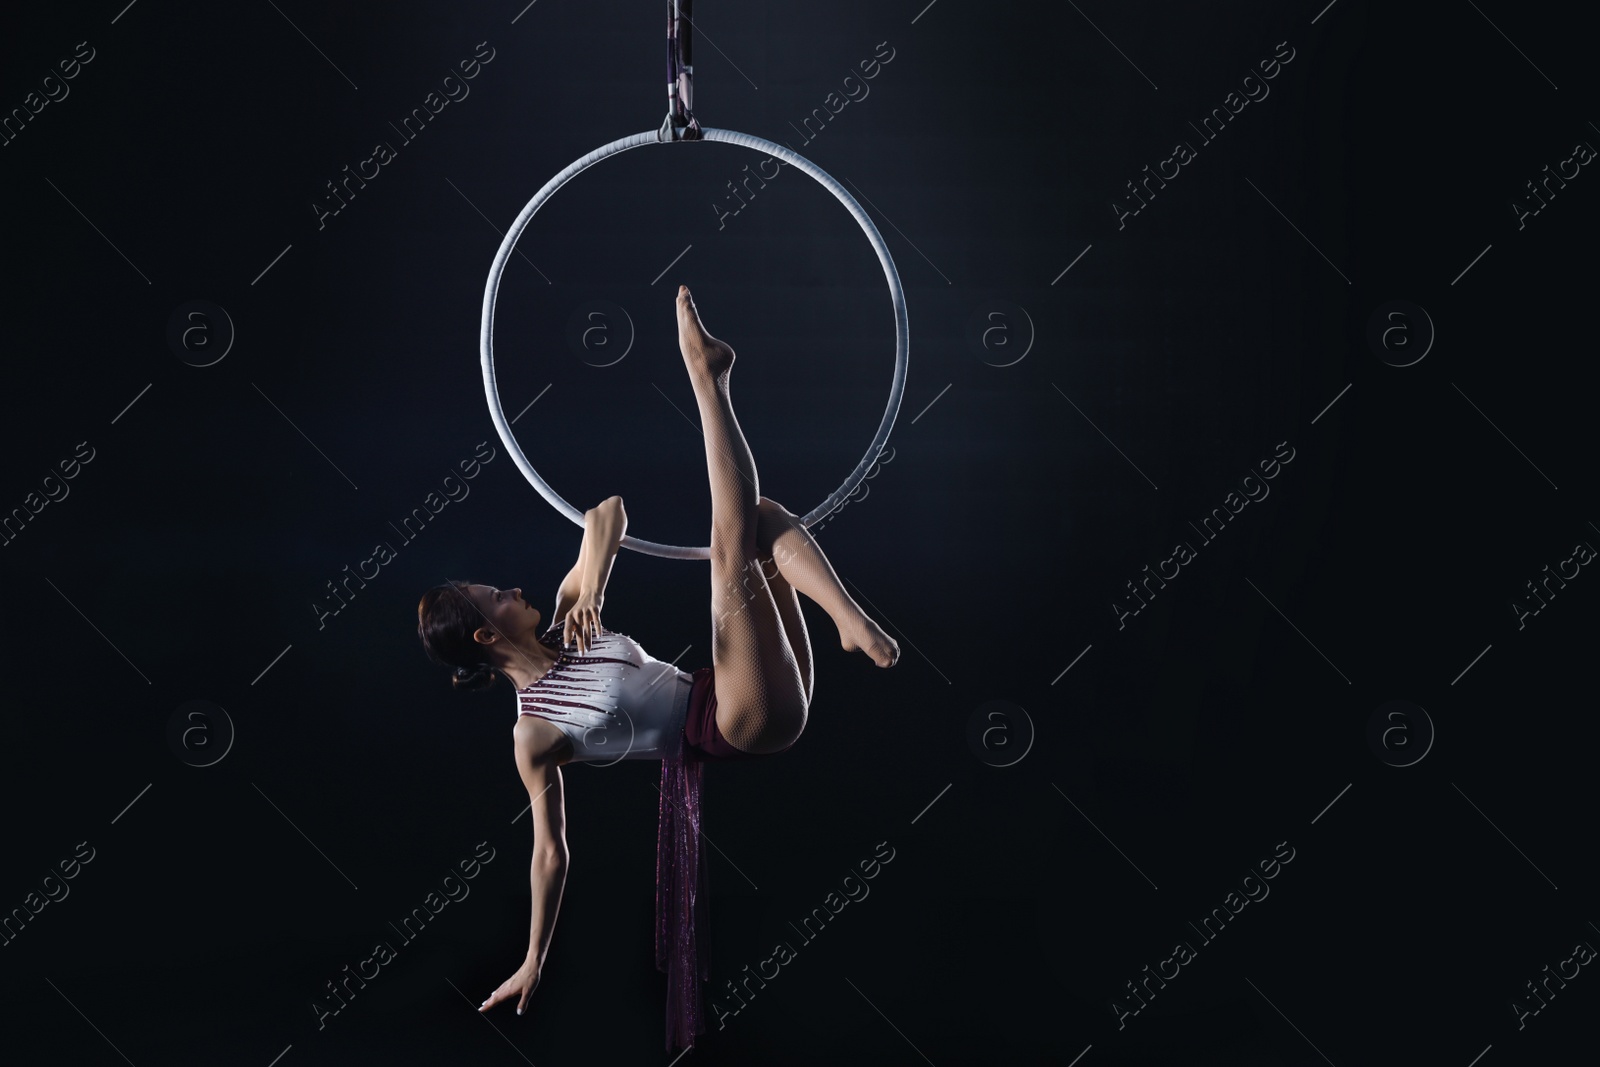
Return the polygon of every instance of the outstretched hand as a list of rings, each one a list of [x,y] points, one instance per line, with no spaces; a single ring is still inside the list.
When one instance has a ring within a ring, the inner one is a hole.
[[[540,979],[540,968],[525,963],[522,967],[502,984],[479,1008],[479,1012],[485,1012],[500,1002],[517,998],[517,1014],[521,1015],[531,994],[538,986]]]
[[[564,619],[563,643],[568,646],[577,640],[580,652],[587,653],[594,639],[598,637],[601,630],[600,611],[603,604],[604,595],[586,591],[579,594],[574,604]]]

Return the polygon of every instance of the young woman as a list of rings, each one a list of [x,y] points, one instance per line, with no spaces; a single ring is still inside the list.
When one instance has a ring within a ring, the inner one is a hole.
[[[880,668],[895,665],[900,648],[848,595],[821,549],[792,512],[759,494],[754,460],[732,410],[728,383],[735,352],[706,332],[687,288],[681,285],[676,301],[680,348],[698,400],[711,490],[712,665],[689,673],[652,657],[629,637],[601,625],[605,585],[627,523],[621,497],[610,498],[588,511],[579,559],[559,587],[550,624],[541,630],[542,615],[516,589],[454,581],[427,591],[418,607],[418,635],[431,658],[454,668],[454,687],[480,690],[504,676],[518,692],[515,760],[530,796],[534,831],[530,941],[524,963],[480,1006],[480,1012],[515,997],[519,1016],[540,979],[565,882],[568,861],[561,766],[567,762],[662,759],[657,900],[657,964],[669,973],[668,1050],[689,1045],[702,1029],[698,984],[708,976],[694,949],[705,923],[704,871],[698,846],[701,762],[771,755],[788,749],[804,730],[813,688],[812,653],[796,593],[803,593],[831,615],[845,651],[863,650]]]

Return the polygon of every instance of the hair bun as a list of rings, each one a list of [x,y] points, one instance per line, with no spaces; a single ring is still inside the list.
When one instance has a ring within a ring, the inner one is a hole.
[[[485,689],[494,684],[499,676],[498,669],[487,663],[479,663],[471,666],[458,666],[454,668],[452,685],[457,689],[473,691]]]

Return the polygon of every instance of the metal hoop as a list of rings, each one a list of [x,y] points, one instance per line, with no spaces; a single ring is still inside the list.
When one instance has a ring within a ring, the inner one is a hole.
[[[852,214],[873,246],[889,286],[896,330],[896,356],[890,395],[883,418],[867,453],[836,491],[800,520],[806,527],[833,512],[860,483],[884,449],[903,397],[909,350],[908,317],[904,293],[893,260],[879,231],[852,196],[818,166],[786,147],[758,137],[727,130],[704,128],[700,140],[740,145],[783,160],[805,172],[835,196]],[[492,333],[498,290],[504,268],[519,237],[536,212],[568,181],[605,158],[642,145],[698,142],[660,140],[660,131],[653,130],[616,140],[576,160],[547,182],[526,205],[506,233],[489,272],[485,290],[480,337],[481,364],[488,407],[501,441],[527,480],[554,507],[582,528],[583,514],[557,494],[530,464],[512,433],[500,401],[494,367]],[[710,546],[688,547],[661,544],[626,535],[621,546],[664,558],[710,559]]]

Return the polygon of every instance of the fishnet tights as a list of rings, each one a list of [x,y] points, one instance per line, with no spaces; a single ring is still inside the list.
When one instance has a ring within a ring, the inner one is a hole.
[[[712,570],[713,660],[718,729],[733,746],[751,753],[775,752],[793,742],[805,726],[814,678],[811,649],[797,594],[804,593],[841,625],[861,615],[814,538],[784,506],[760,496],[754,460],[731,406],[727,369],[716,375],[699,369],[689,360],[706,447],[712,502],[711,558]]]

